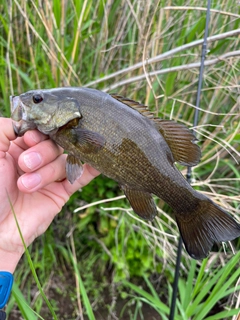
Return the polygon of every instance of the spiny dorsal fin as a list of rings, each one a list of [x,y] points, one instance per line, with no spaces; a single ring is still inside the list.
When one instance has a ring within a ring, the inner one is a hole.
[[[154,119],[159,131],[162,135],[169,146],[172,152],[175,161],[183,165],[194,166],[198,164],[200,160],[201,155],[201,151],[198,145],[195,143],[197,140],[193,133],[184,125],[171,120]]]
[[[147,106],[131,99],[127,98],[117,94],[110,94],[113,98],[117,100],[134,109],[143,115],[149,118],[150,119],[154,119],[154,114],[149,111]]]

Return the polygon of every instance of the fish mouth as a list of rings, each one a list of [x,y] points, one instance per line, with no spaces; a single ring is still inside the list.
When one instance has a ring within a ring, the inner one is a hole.
[[[28,121],[27,116],[27,111],[26,107],[22,101],[21,100],[19,96],[10,96],[11,116],[11,117],[14,121],[13,124],[13,128],[16,136],[20,137],[23,136],[26,131],[37,128],[36,127],[36,125],[32,122]]]
[[[11,115],[11,117],[14,121],[27,120],[27,114],[26,107],[22,101],[21,100],[19,96],[10,96]]]

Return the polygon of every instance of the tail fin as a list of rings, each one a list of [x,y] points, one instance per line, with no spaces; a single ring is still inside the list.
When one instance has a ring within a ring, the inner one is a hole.
[[[199,206],[195,212],[186,216],[183,214],[176,214],[176,218],[179,229],[184,243],[187,251],[192,258],[197,259],[201,259],[205,258],[208,254],[212,247],[215,242],[221,242],[230,241],[240,236],[240,225],[222,208],[214,203],[210,199],[206,199],[199,202]]]

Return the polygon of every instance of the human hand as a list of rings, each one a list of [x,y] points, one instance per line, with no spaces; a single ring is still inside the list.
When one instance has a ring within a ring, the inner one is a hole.
[[[24,251],[24,249],[9,202],[8,195],[12,204],[26,244],[27,245],[31,244],[35,238],[45,232],[55,216],[73,193],[90,182],[90,181],[100,173],[85,163],[82,176],[72,185],[66,180],[65,169],[65,161],[67,155],[63,154],[63,150],[44,135],[36,130],[26,132],[24,136],[16,139],[13,128],[11,119],[4,118],[0,118],[0,201],[1,205],[0,212],[0,270],[13,272],[20,258]]]

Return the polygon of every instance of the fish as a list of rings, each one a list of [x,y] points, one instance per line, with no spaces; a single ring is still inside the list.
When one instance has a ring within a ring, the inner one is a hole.
[[[16,136],[23,136],[26,131],[36,129],[45,134],[68,153],[66,164],[66,176],[71,184],[81,176],[83,170],[82,163],[87,163],[108,177],[118,182],[135,213],[144,219],[152,221],[157,214],[157,209],[153,195],[161,199],[171,207],[187,252],[193,259],[203,259],[208,256],[214,243],[230,241],[240,236],[240,224],[224,209],[203,194],[193,189],[176,166],[176,162],[186,166],[195,166],[200,162],[201,152],[194,135],[185,125],[174,121],[157,118],[148,109],[145,105],[117,94],[110,94],[94,89],[82,87],[64,87],[50,89],[32,90],[17,96],[10,96],[13,125]]]

